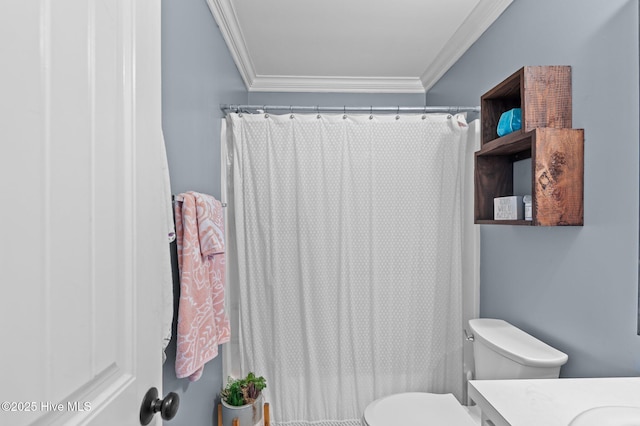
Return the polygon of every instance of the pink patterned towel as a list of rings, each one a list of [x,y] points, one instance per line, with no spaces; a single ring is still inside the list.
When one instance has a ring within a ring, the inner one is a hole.
[[[178,315],[176,364],[176,374],[178,378],[188,377],[190,381],[196,381],[201,377],[205,363],[218,355],[218,345],[229,341],[230,335],[229,321],[224,306],[225,259],[224,230],[224,222],[221,202],[210,196],[193,192],[182,193],[183,202],[175,204],[176,229],[180,278],[180,295]]]

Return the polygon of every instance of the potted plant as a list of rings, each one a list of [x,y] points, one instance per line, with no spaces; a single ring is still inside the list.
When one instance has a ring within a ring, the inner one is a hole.
[[[258,424],[262,424],[263,402],[262,390],[266,387],[266,381],[264,377],[257,377],[253,372],[249,372],[245,378],[236,379],[229,377],[226,385],[221,393],[222,413],[223,426],[232,426],[233,418],[238,418],[240,426],[253,426]]]

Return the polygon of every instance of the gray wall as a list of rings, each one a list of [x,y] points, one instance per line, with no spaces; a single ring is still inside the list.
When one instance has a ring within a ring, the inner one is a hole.
[[[573,128],[585,128],[585,166],[584,227],[558,228],[538,228],[492,225],[482,225],[481,292],[481,316],[506,319],[567,353],[570,359],[561,374],[569,377],[592,376],[640,375],[640,336],[636,335],[638,276],[638,102],[638,0],[515,0],[500,18],[432,89],[426,97],[429,104],[476,104],[482,94],[524,65],[571,65],[573,73]]]
[[[163,128],[170,170],[172,190],[174,194],[191,190],[207,193],[219,197],[220,179],[219,137],[221,112],[218,105],[222,103],[246,103],[247,92],[212,16],[204,0],[162,0],[162,52]],[[186,379],[177,379],[175,373],[175,340],[170,343],[163,373],[163,386],[165,394],[172,391],[178,393],[181,399],[181,406],[175,418],[165,424],[173,426],[199,426],[214,425],[217,396],[222,386],[221,355],[206,365],[203,376],[199,381],[191,383]],[[177,295],[176,282],[175,245],[173,249],[174,269],[174,291]]]
[[[219,158],[219,143],[220,121],[223,115],[218,106],[223,103],[247,103],[247,91],[219,30],[204,0],[162,0],[162,53],[163,127],[171,176],[172,190],[176,193],[192,190],[219,196],[220,181]]]

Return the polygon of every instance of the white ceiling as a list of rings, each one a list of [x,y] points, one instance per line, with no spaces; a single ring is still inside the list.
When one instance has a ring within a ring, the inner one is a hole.
[[[249,91],[310,92],[424,93],[439,79],[502,13],[513,0],[231,0],[207,0],[236,64]]]

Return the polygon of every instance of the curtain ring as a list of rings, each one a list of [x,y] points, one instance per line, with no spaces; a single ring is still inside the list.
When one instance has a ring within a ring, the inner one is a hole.
[[[316,108],[317,115],[317,119],[320,119],[321,117],[319,110],[319,105],[317,105]]]
[[[294,118],[293,109],[292,111],[293,106],[291,104],[290,106],[290,119],[294,119]]]
[[[265,114],[264,115],[265,118],[269,118],[269,114],[268,114],[266,105],[264,105],[263,108]]]
[[[343,105],[343,119],[346,119],[347,118],[346,111],[346,107],[347,106]]]
[[[400,119],[399,112],[399,108],[400,108],[398,104],[397,109],[396,120],[399,120]]]
[[[373,108],[371,104],[370,106],[370,114],[369,119],[371,120],[373,119],[372,108]]]
[[[422,118],[424,121],[426,118],[426,113],[427,107],[425,104],[423,113]]]

